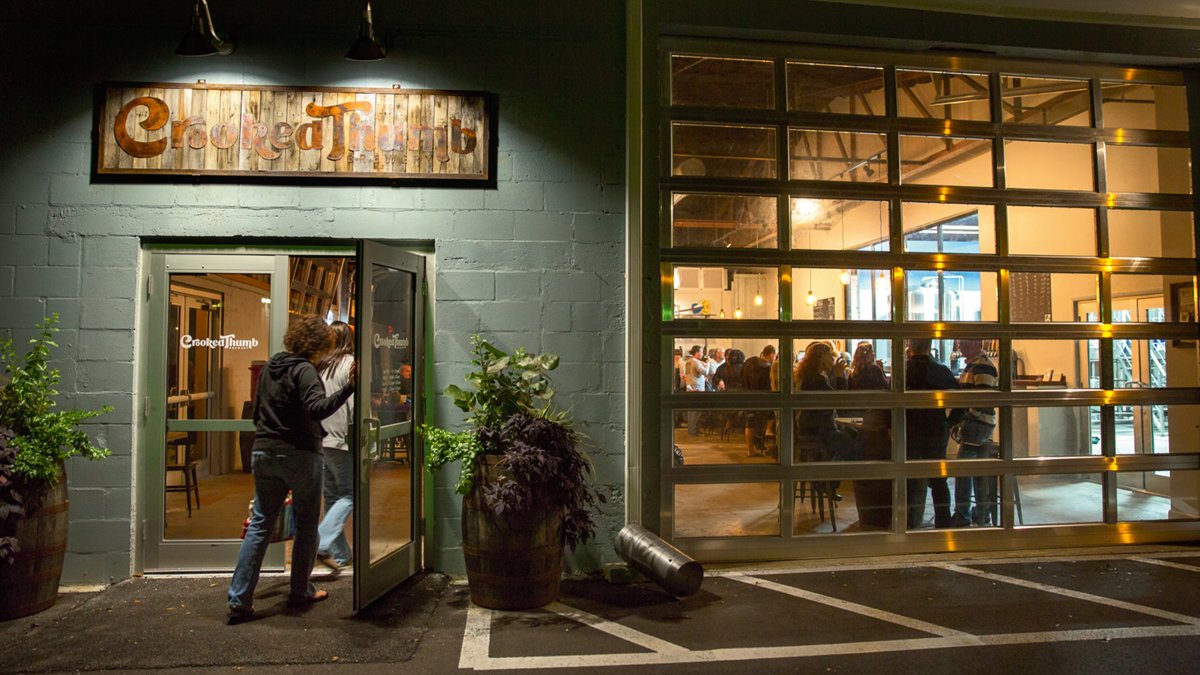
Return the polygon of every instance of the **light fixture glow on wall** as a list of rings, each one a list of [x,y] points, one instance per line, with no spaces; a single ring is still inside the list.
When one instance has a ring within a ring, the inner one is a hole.
[[[359,34],[345,56],[347,60],[362,61],[369,61],[385,59],[386,54],[384,48],[376,39],[373,24],[373,19],[371,5],[368,0],[365,7],[359,29]]]
[[[792,211],[793,222],[798,223],[810,223],[815,221],[821,216],[823,209],[820,200],[808,198],[800,198],[793,200]]]
[[[216,34],[208,6],[207,0],[195,0],[189,29],[175,50],[175,54],[183,56],[205,56],[214,54],[227,55],[233,52],[234,46],[232,41],[224,41]]]

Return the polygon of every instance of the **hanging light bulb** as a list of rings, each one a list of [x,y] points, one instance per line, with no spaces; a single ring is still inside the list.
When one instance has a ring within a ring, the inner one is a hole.
[[[814,292],[810,289],[808,292],[805,300],[807,305],[811,306],[815,305],[816,299]]]
[[[763,296],[758,292],[754,297],[754,304],[757,306],[762,306],[764,302]]]
[[[742,309],[739,307],[735,309],[734,314],[734,318],[736,319],[740,319],[743,317],[743,313]]]
[[[725,313],[724,309],[721,309],[719,312],[719,318],[725,318]]]
[[[843,269],[839,278],[841,284],[845,286],[850,284],[850,274],[849,270]]]

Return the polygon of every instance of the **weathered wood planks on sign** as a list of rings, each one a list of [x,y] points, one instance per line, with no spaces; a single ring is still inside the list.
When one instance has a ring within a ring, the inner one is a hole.
[[[98,119],[97,173],[144,175],[306,177],[353,179],[489,181],[490,111],[488,94],[479,92],[357,88],[348,89],[186,84],[130,84],[106,84]]]

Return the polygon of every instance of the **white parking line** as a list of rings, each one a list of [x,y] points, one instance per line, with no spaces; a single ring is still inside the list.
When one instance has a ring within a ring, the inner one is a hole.
[[[1127,628],[1097,629],[985,635],[966,638],[952,637],[938,637],[898,640],[773,647],[757,647],[686,651],[679,653],[634,653],[549,656],[495,657],[467,664],[460,660],[460,667],[478,670],[527,670],[561,668],[593,668],[617,666],[653,666],[679,664],[754,661],[805,658],[824,656],[848,656],[922,650],[1005,645],[1148,638],[1200,636],[1200,626],[1161,626]]]
[[[1162,560],[1148,557],[1139,557],[1130,559],[1136,562],[1153,564],[1166,567],[1194,572],[1200,572],[1200,561],[1195,565],[1184,564],[1166,560]]]
[[[996,581],[1105,605],[1194,626],[1200,626],[1200,618],[1190,616],[1093,594],[1073,590],[995,573],[952,564],[946,563],[932,566],[952,571]]]
[[[460,652],[459,668],[487,669],[487,665],[495,659],[490,659],[490,640],[491,624],[493,611],[471,604],[468,610],[462,646]]]
[[[556,602],[547,606],[546,609],[560,615],[592,627],[603,632],[654,652],[666,654],[687,652],[686,648],[627,627],[623,625],[583,611],[575,609],[561,603]]]
[[[511,617],[520,613],[498,613],[471,605],[468,612],[458,667],[477,670],[529,670],[559,668],[589,668],[771,660],[985,646],[1168,637],[1200,637],[1200,618],[967,567],[1018,562],[1074,562],[1085,560],[1123,559],[1200,572],[1200,568],[1155,558],[1159,557],[1200,557],[1200,553],[1183,552],[1129,556],[1078,556],[1030,559],[966,560],[960,564],[932,561],[790,569],[728,570],[711,574],[928,633],[937,637],[825,644],[692,650],[560,603],[551,604],[545,609],[620,639],[641,650],[621,653],[542,656],[490,657],[490,632],[494,616]],[[976,635],[875,608],[800,589],[753,576],[759,574],[813,573],[834,571],[903,569],[933,567],[1136,612],[1171,621],[1183,625],[1074,630]]]
[[[974,638],[971,634],[895,613],[824,595],[772,581],[739,575],[726,575],[727,578],[768,589],[813,602],[822,604],[846,611],[943,637]]]

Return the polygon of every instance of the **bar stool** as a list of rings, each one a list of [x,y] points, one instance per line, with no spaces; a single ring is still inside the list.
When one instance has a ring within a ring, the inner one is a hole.
[[[183,485],[165,485],[165,493],[184,491],[189,519],[192,509],[192,495],[195,494],[196,510],[200,509],[197,468],[203,458],[195,455],[197,436],[196,432],[187,432],[181,436],[168,437],[165,470],[167,474],[174,471],[181,472],[183,479]]]
[[[832,481],[796,481],[794,497],[802,503],[807,497],[810,502],[810,511],[818,513],[821,523],[825,522],[826,505],[828,505],[829,519],[833,531],[837,532],[836,515],[836,499]],[[826,454],[826,448],[820,439],[812,437],[798,437],[795,441],[801,463],[807,463],[824,459]]]

